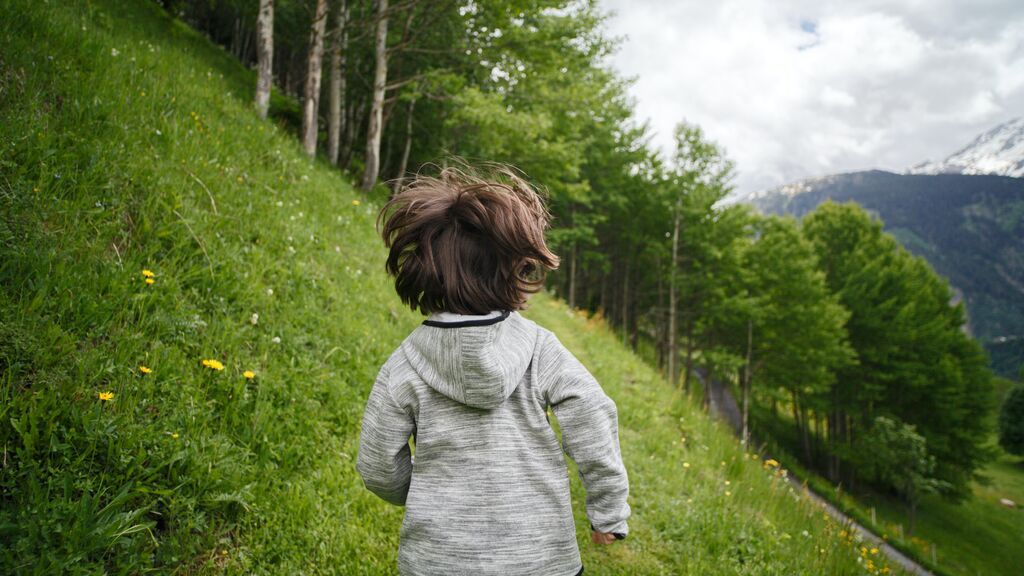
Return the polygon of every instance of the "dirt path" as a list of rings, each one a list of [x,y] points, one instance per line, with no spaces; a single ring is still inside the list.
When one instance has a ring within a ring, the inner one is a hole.
[[[869,530],[858,523],[838,509],[796,477],[789,475],[788,479],[792,485],[836,520],[845,525],[852,531],[860,535],[863,541],[878,549],[888,556],[890,560],[904,569],[907,573],[919,576],[935,576],[931,572]],[[716,380],[712,380],[709,390],[709,407],[712,414],[729,425],[737,436],[741,435],[742,417],[737,402],[727,386]],[[703,374],[697,373],[703,384],[706,380]]]

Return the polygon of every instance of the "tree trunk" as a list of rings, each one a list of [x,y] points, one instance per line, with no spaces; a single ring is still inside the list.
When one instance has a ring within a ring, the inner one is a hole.
[[[801,407],[801,437],[805,462],[806,462],[808,466],[813,466],[814,464],[810,441],[810,425],[808,421],[808,412],[805,407]]]
[[[405,143],[398,172],[397,181],[395,187],[394,192],[399,192],[402,188],[408,168],[408,163],[411,151],[413,130],[413,116],[416,100],[414,99],[409,101],[407,112],[406,135]]]
[[[372,93],[372,101],[367,136],[365,166],[361,187],[364,191],[370,191],[377,181],[380,165],[380,149],[382,133],[383,111],[385,90],[387,74],[387,36],[388,20],[387,16],[388,0],[378,0],[376,33],[375,40],[375,72]]]
[[[690,394],[691,380],[691,376],[693,369],[693,356],[695,347],[693,331],[696,319],[688,315],[686,327],[686,352],[683,377],[684,389],[687,394]]]
[[[570,256],[569,284],[568,295],[568,302],[570,309],[576,309],[576,287],[577,265],[577,244],[574,242],[571,249]]]
[[[327,0],[317,0],[316,12],[311,28],[310,44],[304,97],[303,124],[303,144],[305,151],[310,158],[314,157],[316,153],[318,130],[318,115],[323,56],[324,38],[327,16]]]
[[[623,280],[621,320],[622,338],[622,342],[625,347],[629,332],[629,298],[630,262],[628,258],[625,264],[625,268]]]
[[[257,57],[258,61],[258,73],[255,97],[255,106],[261,118],[266,118],[268,113],[272,81],[273,59],[273,0],[260,0],[260,4],[257,23],[258,35]]]
[[[346,95],[346,77],[349,9],[347,0],[342,0],[339,7],[337,21],[337,27],[333,36],[332,45],[328,131],[328,157],[331,164],[337,166],[339,162],[344,103]]]
[[[672,253],[670,265],[669,300],[668,343],[668,377],[670,385],[674,387],[678,380],[677,371],[678,358],[677,317],[676,271],[678,252],[678,244],[680,221],[680,214],[677,206],[674,222],[674,226],[672,238]]]
[[[741,440],[744,445],[748,445],[749,437],[748,417],[749,411],[749,402],[751,386],[752,370],[752,320],[748,320],[748,326],[746,360],[746,365],[744,370],[742,388],[742,423]]]

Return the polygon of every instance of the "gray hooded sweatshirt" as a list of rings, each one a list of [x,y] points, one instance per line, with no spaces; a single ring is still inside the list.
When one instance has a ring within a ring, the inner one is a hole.
[[[628,531],[628,478],[619,452],[616,406],[582,364],[551,333],[514,311],[489,318],[477,316],[468,321],[442,322],[433,318],[415,329],[383,365],[370,394],[363,420],[357,468],[367,488],[388,502],[406,507],[398,554],[398,571],[405,576],[477,575],[510,576],[572,576],[582,572],[571,505],[568,475],[562,447],[577,464],[586,492],[586,512],[594,530],[625,535]],[[557,418],[562,433],[561,447],[546,415],[549,406]],[[415,459],[410,452],[409,438],[415,441]]]

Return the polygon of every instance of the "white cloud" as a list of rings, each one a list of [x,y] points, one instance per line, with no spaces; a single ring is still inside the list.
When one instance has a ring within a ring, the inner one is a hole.
[[[724,146],[739,170],[737,185],[742,193],[810,176],[869,168],[899,170],[928,158],[942,158],[994,124],[1024,114],[1024,2],[1003,0],[955,1],[948,0],[860,1],[822,0],[720,0],[715,2],[639,0],[605,0],[603,8],[616,12],[607,24],[610,32],[625,39],[611,63],[626,76],[637,79],[632,90],[640,119],[649,119],[656,133],[654,144],[668,151],[674,124],[684,119],[701,125],[709,136]]]

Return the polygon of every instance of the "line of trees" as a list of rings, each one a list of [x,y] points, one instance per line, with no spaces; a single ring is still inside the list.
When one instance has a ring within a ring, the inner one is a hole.
[[[574,306],[600,312],[619,330],[624,341],[659,365],[671,382],[689,393],[699,391],[696,375],[732,382],[742,397],[745,436],[749,414],[763,415],[761,423],[786,422],[805,461],[845,484],[865,481],[890,488],[910,502],[930,490],[961,497],[985,457],[992,384],[981,348],[963,332],[964,314],[944,280],[882,232],[881,224],[856,206],[827,204],[802,220],[758,216],[743,206],[722,203],[731,190],[733,167],[722,149],[707,139],[699,127],[684,123],[675,131],[675,152],[666,159],[651,149],[648,128],[635,120],[626,82],[608,69],[607,57],[614,47],[593,0],[393,0],[168,0],[176,12],[257,69],[256,108],[296,127],[310,156],[325,149],[328,161],[355,176],[368,191],[383,179],[399,187],[408,169],[448,154],[514,164],[547,190],[555,222],[550,241],[562,257],[563,267],[549,278],[550,287]],[[277,90],[302,102],[301,113],[269,98],[270,75]],[[320,83],[323,55],[330,59],[327,86]],[[917,480],[908,485],[898,469],[914,469]]]

